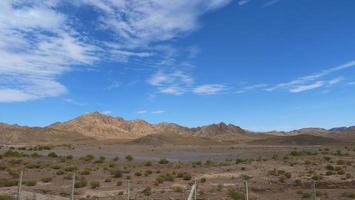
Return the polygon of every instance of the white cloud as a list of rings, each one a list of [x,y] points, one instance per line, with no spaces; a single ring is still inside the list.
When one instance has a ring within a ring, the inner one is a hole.
[[[198,86],[192,89],[193,93],[201,95],[213,95],[218,94],[227,90],[226,86],[221,84],[208,84],[204,85]]]
[[[238,3],[239,6],[243,6],[249,3],[251,0],[239,0]]]
[[[238,94],[240,94],[254,90],[266,88],[268,85],[266,84],[258,84],[254,85],[251,85],[243,87],[236,92]]]
[[[140,110],[135,113],[139,114],[143,114],[147,113],[147,110]]]
[[[87,104],[86,103],[81,102],[71,98],[65,98],[64,101],[71,104],[79,106],[83,106]]]
[[[139,0],[128,1],[124,0],[82,0],[78,1],[40,0],[36,1],[18,0],[1,0],[0,5],[0,102],[25,101],[57,96],[67,93],[67,89],[58,80],[61,75],[76,69],[73,67],[90,67],[104,59],[117,62],[125,62],[132,57],[138,58],[137,62],[145,62],[140,60],[155,56],[161,60],[152,64],[163,65],[170,65],[175,63],[174,59],[175,49],[163,43],[187,34],[199,28],[199,17],[208,12],[222,7],[228,4],[231,0],[174,0],[170,1],[150,0],[143,1]],[[77,23],[82,24],[80,16],[75,16],[75,13],[63,12],[58,8],[64,4],[73,5],[80,9],[84,9],[90,7],[96,10],[93,29],[83,30],[77,28]],[[159,77],[151,83],[161,86],[163,91],[169,92],[169,88],[163,85],[185,88],[193,79],[178,70],[169,76],[175,80],[164,79],[159,81]],[[112,36],[108,37],[96,38],[96,31]],[[191,55],[198,53],[192,50]]]
[[[106,0],[82,0],[82,3],[88,4],[94,6],[100,13],[100,24],[103,28],[114,32],[124,41],[131,46],[140,46],[154,42],[170,40],[186,33],[193,31],[199,26],[198,21],[199,17],[206,12],[214,10],[226,5],[231,0],[172,0],[168,1],[156,0],[147,0],[143,1],[139,0],[128,1]]]
[[[307,85],[298,85],[294,87],[289,90],[292,93],[297,93],[306,91],[316,89],[321,87],[325,85],[325,82],[323,81],[317,81],[317,82]]]
[[[0,58],[0,90],[1,88],[0,102],[25,101],[61,95],[67,92],[66,88],[56,80],[58,76],[70,70],[72,65],[91,64],[98,58],[94,54],[96,47],[89,45],[72,30],[66,30],[66,19],[64,15],[57,12],[49,6],[53,5],[54,1],[41,4],[39,2],[26,2],[21,0],[15,1],[5,0],[0,2]]]
[[[218,94],[227,90],[226,86],[222,84],[207,84],[196,86],[194,84],[194,80],[191,75],[187,73],[180,70],[170,72],[165,72],[159,71],[153,75],[148,81],[149,84],[158,88],[158,91],[163,94],[177,95],[181,95],[187,93],[191,93],[201,95],[211,95]]]
[[[344,80],[345,79],[341,77],[337,77],[337,78],[330,80],[328,83],[329,86],[334,85]]]
[[[151,114],[162,114],[166,112],[167,111],[161,110],[155,110],[157,111],[152,111]]]
[[[271,6],[280,2],[282,0],[272,0],[268,2],[263,5],[263,7],[267,7]]]
[[[287,82],[278,84],[272,87],[265,89],[267,91],[273,91],[277,89],[287,89],[291,92],[299,92],[306,91],[306,90],[319,88],[323,86],[330,86],[338,83],[343,79],[340,77],[336,78],[329,81],[319,80],[322,78],[330,75],[337,72],[355,67],[355,61],[351,61],[341,65],[326,69],[317,73],[312,74],[307,76],[301,77],[297,79]]]

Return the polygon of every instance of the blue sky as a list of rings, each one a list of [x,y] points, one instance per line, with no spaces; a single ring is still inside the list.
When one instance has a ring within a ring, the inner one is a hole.
[[[189,126],[196,126],[223,121],[253,130],[290,130],[305,127],[331,127],[355,125],[355,17],[353,1],[313,0],[175,0],[170,1],[156,0],[133,1],[121,0],[80,0],[76,1],[56,0],[2,0],[0,6],[0,121],[33,126],[44,126],[57,121],[67,120],[84,113],[96,111],[129,119],[141,118],[153,123],[167,121]]]

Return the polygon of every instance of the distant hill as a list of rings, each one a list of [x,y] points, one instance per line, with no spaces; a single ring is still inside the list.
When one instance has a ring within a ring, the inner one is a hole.
[[[49,143],[53,144],[62,143],[70,143],[91,142],[96,141],[92,138],[86,137],[78,133],[65,131],[61,131],[49,128],[30,127],[4,124],[0,124],[0,144],[32,144]]]
[[[102,114],[98,112],[94,112],[85,114],[68,121],[55,123],[46,127],[29,127],[16,125],[0,124],[0,141],[8,144],[31,143],[57,143],[80,142],[106,141],[109,142],[124,142],[129,141],[130,144],[156,144],[168,144],[181,145],[186,144],[190,145],[197,144],[229,144],[244,143],[263,144],[286,145],[292,144],[301,145],[330,144],[346,140],[351,141],[355,140],[355,127],[343,127],[326,130],[321,128],[307,128],[286,132],[275,131],[262,133],[248,131],[236,125],[221,123],[192,128],[185,127],[174,123],[167,123],[151,124],[142,120],[126,120],[120,117],[115,117]]]
[[[244,139],[249,138],[251,134],[239,127],[230,124],[228,125],[223,123],[204,126],[196,128],[188,128],[172,123],[167,123],[151,124],[141,120],[133,120],[129,121],[119,117],[112,117],[95,112],[86,114],[69,121],[60,123],[56,123],[47,127],[52,129],[64,131],[70,131],[79,133],[85,136],[94,138],[99,140],[118,139],[135,139],[150,135],[163,134],[170,134],[200,137],[206,137],[216,139],[227,139],[229,140],[235,138]]]

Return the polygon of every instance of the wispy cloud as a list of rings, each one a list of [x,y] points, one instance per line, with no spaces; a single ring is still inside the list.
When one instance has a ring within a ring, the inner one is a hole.
[[[145,110],[141,110],[136,112],[138,114],[155,114],[153,115],[158,114],[162,114],[166,112],[165,110],[157,110],[151,111]]]
[[[139,114],[145,114],[149,111],[145,110],[140,110],[135,113]]]
[[[170,65],[175,64],[173,56],[174,48],[163,43],[183,36],[199,28],[199,18],[204,14],[227,5],[232,0],[195,0],[163,1],[149,0],[145,1],[87,0],[70,1],[47,0],[30,1],[24,0],[1,0],[0,6],[0,102],[18,102],[62,95],[68,92],[65,86],[60,83],[59,77],[68,72],[86,67],[94,67],[94,64],[102,61],[125,62],[134,57],[134,62],[152,65]],[[73,6],[79,9],[87,9],[96,10],[93,14],[94,27],[88,27],[90,31],[80,29],[77,23],[81,23],[81,17],[74,14],[77,12],[61,12],[60,7],[64,4],[69,7]],[[145,59],[153,57],[159,60],[149,64]],[[95,37],[96,33],[108,36],[99,38]],[[197,51],[192,50],[190,55],[197,54]]]
[[[150,112],[152,114],[162,114],[166,112],[167,111],[161,110],[158,110]]]
[[[266,84],[257,84],[253,85],[250,85],[242,87],[235,93],[240,94],[254,90],[263,89],[269,86]]]
[[[221,93],[227,90],[227,87],[225,85],[219,84],[208,84],[204,85],[198,86],[192,89],[193,93],[201,95],[213,95]]]
[[[148,81],[149,84],[158,88],[158,91],[163,94],[180,95],[187,93],[191,93],[199,95],[214,95],[218,94],[227,90],[227,86],[220,84],[211,84],[195,85],[194,80],[191,75],[185,72],[178,70],[179,71],[168,72],[170,73],[160,71],[154,74]]]
[[[83,106],[87,104],[86,103],[81,102],[71,98],[65,98],[64,101],[71,104],[79,106]]]
[[[306,91],[316,89],[321,87],[325,85],[325,82],[323,81],[318,81],[316,82],[311,84],[303,85],[299,85],[292,87],[289,91],[292,93],[297,93]]]
[[[280,2],[282,0],[273,0],[266,2],[263,6],[263,7],[267,7],[271,6]]]
[[[323,86],[329,86],[334,85],[340,82],[344,78],[340,77],[326,81],[327,80],[319,80],[334,73],[351,68],[355,67],[355,61],[351,61],[341,65],[326,69],[317,73],[316,73],[302,77],[299,78],[288,82],[278,84],[274,86],[264,89],[267,91],[273,91],[279,89],[286,89],[290,91],[291,92],[301,92],[322,87]]]
[[[239,0],[238,3],[239,6],[243,6],[249,3],[251,0]]]

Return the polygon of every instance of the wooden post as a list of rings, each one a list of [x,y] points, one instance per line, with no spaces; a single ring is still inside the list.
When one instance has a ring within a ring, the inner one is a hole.
[[[245,200],[249,200],[248,188],[248,184],[246,180],[245,179],[244,184],[245,198]]]
[[[75,172],[72,177],[71,193],[71,195],[70,200],[74,200],[74,196],[75,188],[76,177]]]
[[[194,196],[195,200],[197,200],[197,184],[196,177],[194,178],[195,190],[195,195]]]
[[[312,200],[316,200],[317,196],[316,198],[316,182],[314,181],[312,181]]]
[[[23,175],[23,169],[20,173],[20,175],[18,185],[17,196],[17,200],[20,200],[21,198],[22,183]]]
[[[130,200],[130,182],[128,179],[127,184],[127,200]]]

